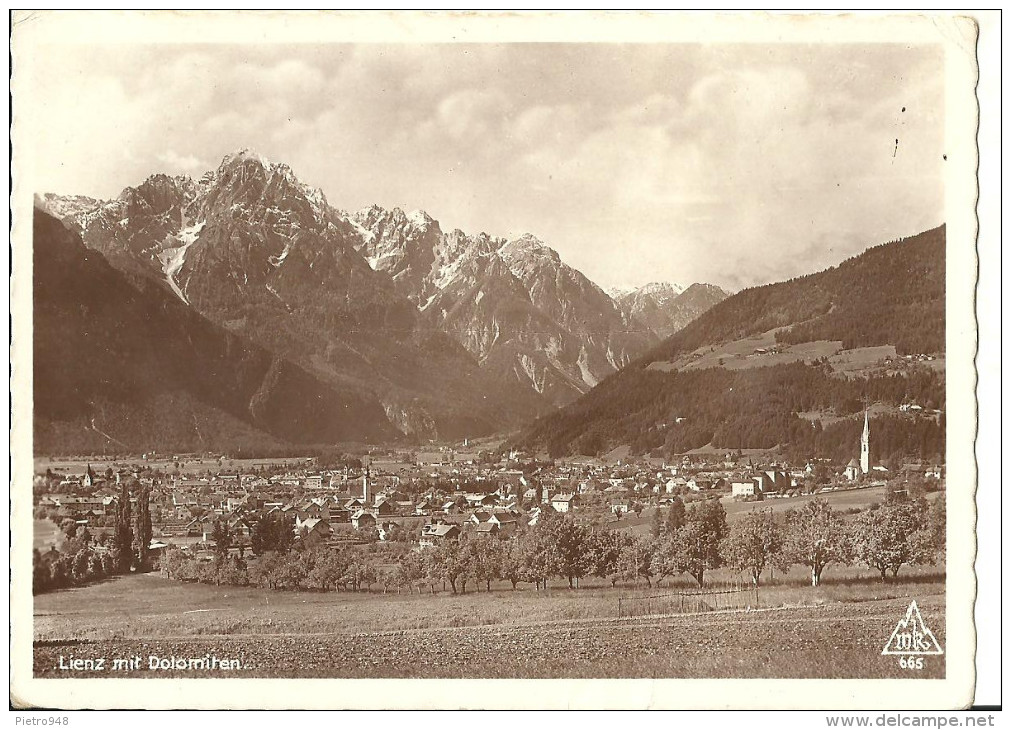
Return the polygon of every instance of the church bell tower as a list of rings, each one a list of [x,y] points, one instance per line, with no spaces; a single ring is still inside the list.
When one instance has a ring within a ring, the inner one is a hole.
[[[861,439],[860,458],[860,466],[862,474],[867,474],[870,470],[869,447],[869,424],[867,412],[865,410],[865,421]]]

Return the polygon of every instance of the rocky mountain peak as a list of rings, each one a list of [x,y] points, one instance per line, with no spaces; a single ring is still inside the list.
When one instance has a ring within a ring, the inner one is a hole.
[[[60,195],[48,193],[41,195],[36,195],[36,207],[61,220],[71,220],[84,213],[93,210],[99,206],[102,201],[88,196],[76,195]]]
[[[265,169],[269,169],[274,166],[267,158],[260,154],[249,148],[243,148],[233,153],[226,154],[222,160],[219,170],[225,168],[243,164],[247,162],[253,162]]]
[[[500,249],[500,254],[507,259],[541,259],[556,265],[562,263],[559,254],[534,235],[529,233],[525,233],[519,237],[508,242]]]
[[[161,213],[180,206],[191,200],[195,193],[196,186],[193,180],[187,176],[170,176],[166,174],[159,173],[150,176],[137,187],[126,187],[116,199],[131,207],[138,206],[146,208],[155,213]]]
[[[653,282],[637,288],[613,291],[612,296],[628,319],[636,322],[662,338],[679,330],[727,296],[726,292],[712,284],[696,283],[686,288],[673,282]]]
[[[350,218],[367,230],[373,230],[379,227],[383,230],[397,231],[406,229],[410,233],[423,234],[432,229],[440,230],[438,222],[423,210],[417,209],[406,212],[400,207],[389,209],[374,204],[353,213]]]
[[[671,282],[651,282],[641,287],[639,291],[645,294],[652,294],[657,295],[670,294],[675,296],[683,292],[685,288],[679,284]]]

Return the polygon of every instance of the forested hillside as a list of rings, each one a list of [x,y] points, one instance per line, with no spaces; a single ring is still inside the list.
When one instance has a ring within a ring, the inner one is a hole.
[[[720,343],[782,327],[776,338],[786,343],[820,340],[842,340],[844,348],[894,344],[899,354],[944,352],[945,226],[873,248],[825,271],[779,283],[748,289],[724,300],[642,357],[643,362],[667,360],[705,345]]]
[[[944,349],[944,226],[914,237],[879,246],[826,271],[786,282],[746,290],[721,302],[639,360],[609,378],[573,404],[534,423],[516,443],[531,448],[545,447],[553,454],[600,454],[620,445],[630,445],[634,453],[679,453],[709,444],[720,449],[780,447],[793,454],[850,459],[862,420],[854,415],[866,405],[879,403],[888,414],[873,419],[876,460],[900,453],[941,459],[944,443],[944,381],[944,370],[931,367],[884,367],[869,375],[847,378],[834,371],[825,359],[736,370],[715,367],[664,372],[648,365],[672,361],[691,351],[779,328],[776,339],[785,344],[824,340],[841,340],[844,348],[894,344],[898,353],[943,353]],[[898,405],[919,404],[917,415],[899,414]],[[811,412],[830,415],[825,419],[797,415]]]
[[[841,415],[857,413],[864,401],[889,403],[918,402],[933,406],[944,401],[943,382],[931,373],[849,380],[833,377],[827,368],[815,368],[799,364],[740,371],[713,369],[668,374],[634,367],[604,382],[585,398],[554,415],[537,422],[525,438],[524,445],[543,444],[552,455],[604,453],[619,444],[631,445],[633,453],[679,453],[710,444],[720,448],[770,448],[781,445],[798,454],[850,459],[863,421],[857,416],[825,426],[796,416],[798,412],[830,410]],[[939,455],[943,450],[943,419],[894,417],[874,419],[876,459],[883,459],[900,452]]]

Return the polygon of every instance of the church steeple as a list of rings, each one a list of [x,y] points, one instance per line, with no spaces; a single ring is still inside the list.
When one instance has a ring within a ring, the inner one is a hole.
[[[371,506],[370,499],[370,465],[368,461],[366,461],[365,470],[362,479],[362,486],[364,507],[367,508]]]
[[[870,470],[869,447],[869,423],[867,411],[865,411],[865,421],[861,439],[860,460],[860,466],[862,474],[867,474]]]

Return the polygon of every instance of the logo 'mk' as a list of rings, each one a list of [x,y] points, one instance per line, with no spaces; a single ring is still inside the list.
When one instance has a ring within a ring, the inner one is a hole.
[[[933,634],[925,624],[914,599],[910,605],[904,617],[900,619],[883,650],[882,655],[941,655],[943,651]]]

